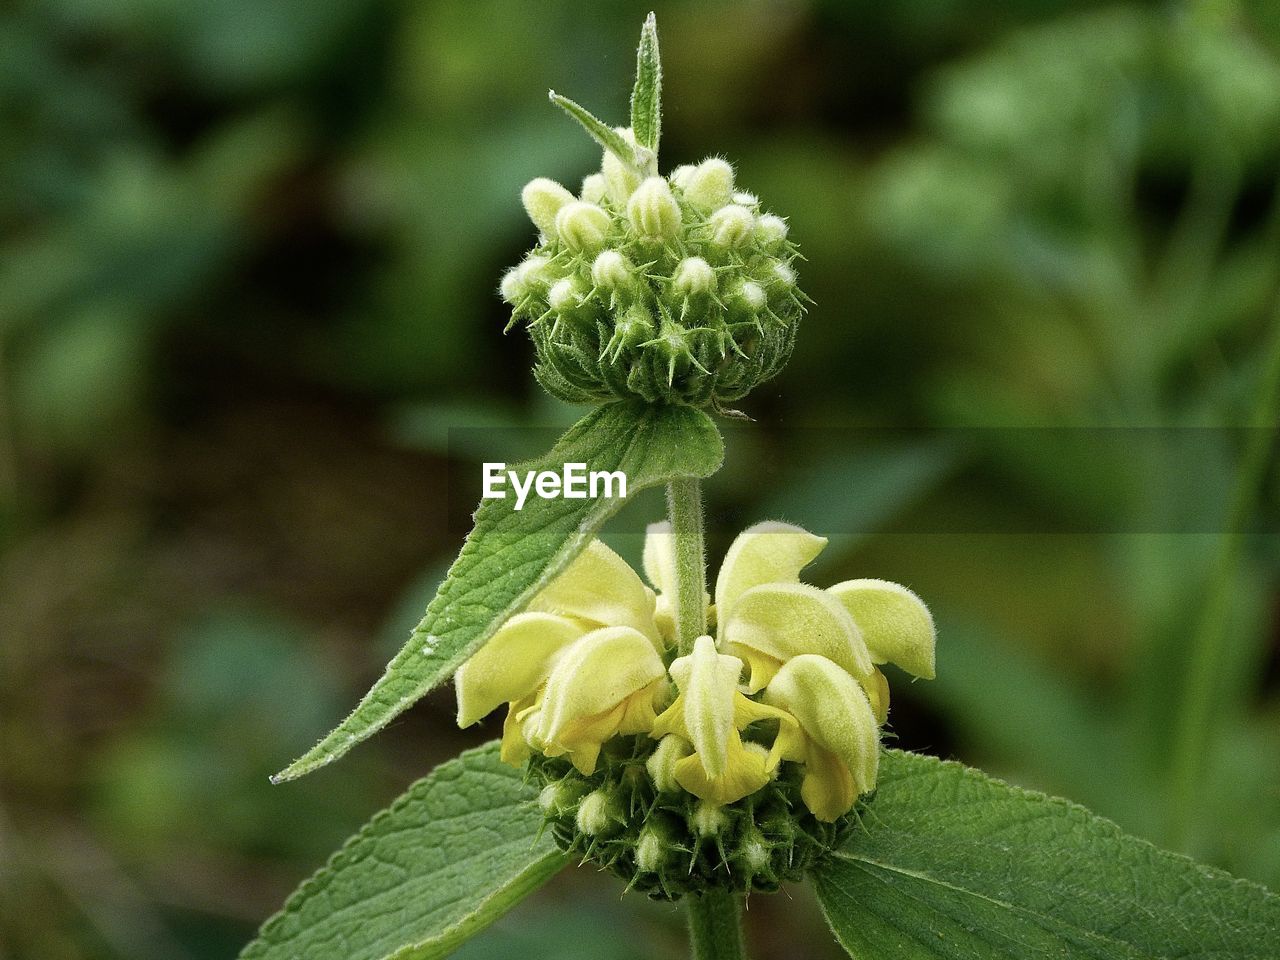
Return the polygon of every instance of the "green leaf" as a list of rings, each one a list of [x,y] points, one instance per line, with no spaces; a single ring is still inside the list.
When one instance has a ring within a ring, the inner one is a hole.
[[[369,822],[327,864],[300,887],[241,954],[241,960],[372,960],[394,957],[398,960],[429,960],[447,955],[552,877],[569,861],[548,836],[540,836],[543,818],[521,771],[500,762],[495,742],[442,764]]]
[[[639,171],[641,165],[637,157],[635,149],[613,128],[604,123],[579,104],[551,90],[548,94],[550,100],[561,108],[580,124],[587,133],[603,147],[611,152],[622,162]]]
[[[814,872],[821,905],[842,946],[858,960],[908,960],[912,958],[1058,960],[1117,958],[1257,958],[1274,957],[1280,926],[1280,898],[1264,889],[1122,833],[1117,826],[1070,802],[1010,786],[956,763],[890,750],[884,754],[878,790],[851,839]]]
[[[561,472],[565,463],[586,463],[588,470],[621,470],[627,477],[627,497],[544,500],[532,495],[517,512],[514,498],[484,500],[475,515],[474,528],[419,625],[354,711],[331,734],[273,779],[278,782],[297,778],[334,760],[384,726],[447,678],[575,557],[613,513],[641,490],[676,479],[709,476],[723,460],[723,443],[712,421],[702,411],[682,406],[655,407],[616,403],[598,407],[572,427],[546,456],[510,469]]]
[[[651,12],[645,20],[637,53],[636,77],[631,100],[631,124],[637,142],[656,153],[658,149],[661,131],[661,93],[662,75],[655,14]]]

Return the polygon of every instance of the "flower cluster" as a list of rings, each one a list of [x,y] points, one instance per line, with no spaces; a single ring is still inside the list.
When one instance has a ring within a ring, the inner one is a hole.
[[[595,837],[626,825],[635,803],[637,781],[644,781],[643,806],[687,810],[687,827],[694,836],[716,835],[734,807],[764,808],[771,792],[795,788],[798,800],[819,824],[835,823],[875,787],[881,727],[889,709],[889,689],[879,666],[889,661],[919,677],[934,676],[934,631],[931,616],[915,593],[882,580],[851,580],[825,590],[800,582],[799,572],[817,556],[827,540],[785,523],[761,523],[738,536],[725,557],[707,613],[716,635],[699,637],[686,655],[677,655],[674,632],[675,537],[666,523],[650,527],[643,556],[649,587],[618,555],[597,540],[534,599],[527,610],[510,619],[457,673],[458,723],[466,727],[506,703],[502,756],[517,766],[532,757],[541,770],[561,770],[574,784],[568,795],[553,781],[545,798],[549,813],[562,813],[568,802],[577,833]],[[643,810],[634,826],[632,861],[644,862]],[[625,787],[627,804],[607,785],[617,782]]]
[[[551,394],[570,402],[598,402],[616,399],[724,405],[777,374],[789,357],[806,296],[796,287],[795,252],[784,219],[762,211],[757,197],[735,187],[733,167],[718,157],[678,168],[665,178],[656,174],[656,160],[643,167],[631,161],[646,154],[627,127],[616,130],[637,153],[625,161],[606,148],[600,172],[586,176],[578,196],[552,180],[538,177],[523,188],[523,204],[540,235],[536,248],[501,280],[501,295],[513,308],[512,323],[526,321],[537,351],[536,377]]]

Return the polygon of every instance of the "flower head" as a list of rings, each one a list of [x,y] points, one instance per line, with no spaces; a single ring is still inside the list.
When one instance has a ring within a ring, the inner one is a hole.
[[[732,543],[717,577],[714,596],[703,598],[716,624],[715,636],[700,636],[683,656],[675,648],[674,589],[676,562],[672,529],[665,523],[651,526],[644,546],[644,570],[652,589],[615,553],[596,540],[520,614],[509,620],[457,674],[459,724],[469,726],[503,703],[509,704],[502,755],[515,764],[533,755],[567,758],[583,775],[595,772],[603,749],[614,739],[640,736],[649,747],[628,746],[659,794],[684,793],[695,799],[704,819],[715,809],[757,794],[789,768],[798,771],[802,803],[819,821],[835,821],[876,785],[880,729],[889,712],[888,683],[879,666],[890,662],[920,677],[934,676],[934,626],[926,607],[908,588],[879,580],[850,580],[825,590],[800,582],[800,573],[825,546],[825,539],[784,523],[761,523],[745,531]]]

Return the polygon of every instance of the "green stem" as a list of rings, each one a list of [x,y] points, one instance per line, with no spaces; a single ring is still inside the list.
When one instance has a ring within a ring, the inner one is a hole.
[[[731,891],[713,888],[701,894],[686,896],[686,909],[693,960],[745,960],[746,956],[741,927],[741,902],[739,896]]]
[[[673,480],[668,487],[668,507],[675,538],[676,568],[676,623],[679,655],[686,655],[691,652],[696,638],[706,633],[705,582],[705,560],[702,499],[699,480],[695,479]]]
[[[1232,595],[1242,548],[1244,530],[1262,489],[1268,457],[1276,435],[1276,411],[1280,406],[1280,309],[1276,312],[1272,341],[1269,345],[1250,421],[1246,442],[1233,490],[1225,528],[1219,540],[1204,601],[1191,639],[1185,683],[1178,712],[1170,768],[1171,785],[1167,843],[1175,849],[1185,849],[1202,776],[1212,720]]]

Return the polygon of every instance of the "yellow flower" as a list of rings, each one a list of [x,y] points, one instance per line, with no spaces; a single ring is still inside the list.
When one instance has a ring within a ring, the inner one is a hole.
[[[692,753],[674,763],[674,780],[688,792],[717,805],[729,804],[758,790],[769,781],[779,759],[760,746],[742,743],[740,731],[755,720],[775,719],[783,726],[795,726],[795,721],[782,711],[748,699],[737,687],[744,664],[739,658],[718,653],[710,635],[698,638],[690,655],[676,659],[669,669],[679,691],[675,701],[657,718],[650,735],[658,740],[669,735],[679,736],[692,747]]]
[[[858,682],[834,662],[818,655],[804,654],[789,659],[773,678],[765,693],[765,701],[788,712],[798,723],[799,731],[790,726],[781,727],[775,750],[785,758],[806,765],[800,796],[816,818],[831,822],[850,810],[859,796],[875,787],[879,753],[879,726],[866,693]]]
[[[594,773],[602,746],[613,737],[646,733],[658,743],[645,765],[659,792],[684,791],[700,799],[708,815],[765,787],[784,763],[802,764],[801,799],[817,819],[835,821],[876,785],[880,728],[888,711],[889,684],[877,665],[891,662],[920,677],[934,676],[934,625],[925,605],[907,588],[881,580],[849,580],[825,590],[800,582],[800,574],[827,542],[793,525],[764,522],[746,530],[732,543],[716,580],[714,605],[702,597],[716,635],[698,637],[690,653],[666,663],[675,640],[676,542],[668,523],[650,526],[642,560],[654,593],[618,555],[596,540],[457,672],[458,724],[468,726],[506,702],[502,758],[519,765],[535,751],[547,756],[567,756],[582,774]],[[676,698],[663,710],[674,682]]]
[[[533,599],[527,611],[510,619],[457,673],[458,724],[464,727],[475,723],[503,703],[509,704],[502,749],[503,759],[516,765],[527,759],[531,745],[550,756],[567,755],[583,773],[593,773],[601,744],[622,733],[645,733],[651,728],[658,699],[665,695],[665,670],[659,651],[663,641],[654,620],[655,596],[623,560],[601,542],[593,540],[565,571]]]

